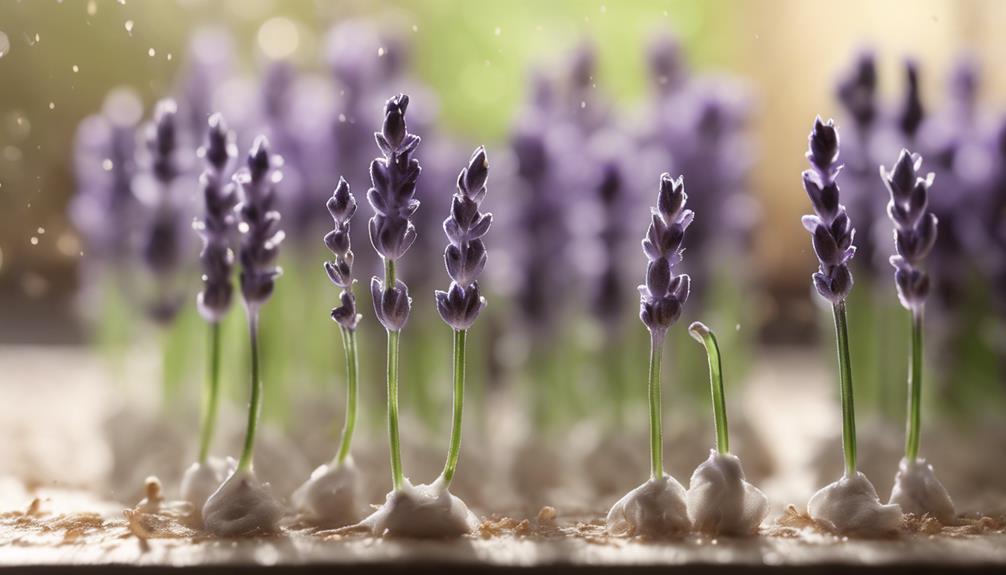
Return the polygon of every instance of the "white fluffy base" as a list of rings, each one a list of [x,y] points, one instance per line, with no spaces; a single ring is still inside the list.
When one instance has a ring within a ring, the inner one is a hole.
[[[331,528],[341,527],[358,522],[362,515],[359,503],[360,474],[351,457],[341,464],[323,464],[315,469],[308,480],[293,493],[291,500],[295,509],[309,522],[319,526]]]
[[[412,485],[406,478],[402,487],[387,494],[386,503],[358,524],[367,528],[375,535],[420,538],[441,538],[458,537],[472,532],[479,527],[479,520],[468,508],[463,501],[449,492],[442,479],[442,477],[430,484]]]
[[[932,465],[921,458],[911,461],[902,457],[891,494],[890,503],[899,505],[903,513],[912,513],[921,517],[927,513],[947,526],[956,523],[956,513],[954,505],[947,491],[936,477]]]
[[[235,470],[208,499],[202,510],[203,523],[206,530],[220,536],[235,536],[257,532],[274,532],[283,512],[280,504],[273,498],[268,485],[260,482],[252,470]]]
[[[721,454],[712,449],[709,458],[697,467],[691,477],[687,495],[688,513],[694,530],[709,534],[744,535],[755,534],[768,512],[768,499],[760,490],[746,481],[739,458],[732,454]]]
[[[180,493],[182,500],[191,503],[193,507],[193,519],[200,523],[202,509],[208,499],[220,486],[236,467],[236,461],[231,458],[224,459],[211,457],[204,463],[195,462],[184,473],[180,486]]]
[[[606,518],[607,531],[614,535],[623,536],[663,537],[685,533],[690,530],[691,524],[688,515],[685,490],[679,482],[667,474],[660,478],[650,480],[629,492],[613,505]]]
[[[823,488],[813,495],[807,506],[808,515],[826,527],[838,533],[863,536],[874,536],[888,534],[899,529],[903,513],[898,505],[886,505],[881,503],[874,487],[863,473],[857,471],[854,476],[844,476],[839,480]]]

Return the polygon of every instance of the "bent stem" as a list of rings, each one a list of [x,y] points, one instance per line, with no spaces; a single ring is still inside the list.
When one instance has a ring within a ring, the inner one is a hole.
[[[709,328],[700,322],[694,322],[688,329],[693,338],[702,343],[707,352],[710,375],[710,383],[716,435],[716,449],[721,454],[729,453],[729,442],[728,427],[720,352],[716,336]]]
[[[202,427],[198,460],[199,464],[205,464],[208,458],[210,446],[215,429],[218,409],[219,393],[219,382],[221,338],[221,324],[218,320],[210,323],[209,352],[209,358],[206,384],[204,388]]]
[[[906,446],[906,458],[913,463],[918,457],[920,443],[921,425],[921,397],[922,375],[922,328],[924,308],[920,306],[911,312],[912,320],[911,360],[909,367],[909,375],[908,412]]]
[[[261,404],[263,387],[260,377],[258,332],[259,328],[259,314],[256,308],[248,307],[248,317],[250,336],[251,366],[251,391],[245,440],[243,449],[237,469],[243,471],[252,469],[255,436],[262,406]]]
[[[342,328],[341,332],[346,361],[347,379],[347,392],[346,417],[341,436],[340,445],[335,461],[337,465],[343,463],[349,455],[357,414],[357,392],[358,356],[355,330]]]
[[[664,474],[662,462],[662,429],[660,375],[662,344],[664,340],[665,332],[655,330],[651,330],[651,341],[649,365],[648,390],[649,402],[650,434],[651,479],[662,478]]]
[[[399,331],[389,331],[387,333],[387,370],[386,374],[388,403],[388,423],[393,481],[393,490],[399,490],[402,486],[404,478],[402,467],[399,431],[398,398],[398,377]],[[396,280],[395,261],[385,259],[385,290],[394,287]]]
[[[842,414],[843,422],[843,448],[845,463],[845,475],[850,476],[855,475],[857,468],[856,436],[853,386],[849,348],[847,318],[845,300],[833,304],[833,308],[836,332],[838,360],[840,373]]]
[[[453,405],[453,418],[448,457],[442,475],[446,487],[449,487],[455,473],[460,451],[463,418],[462,420],[465,379],[465,362],[467,330],[454,330],[453,344],[454,348],[454,382]]]

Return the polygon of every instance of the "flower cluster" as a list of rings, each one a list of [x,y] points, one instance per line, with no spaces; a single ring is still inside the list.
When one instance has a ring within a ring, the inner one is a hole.
[[[197,304],[199,311],[207,321],[218,322],[229,309],[233,292],[231,278],[234,262],[234,255],[231,245],[235,221],[234,208],[237,202],[237,196],[233,185],[227,180],[226,170],[236,155],[233,132],[228,129],[221,115],[215,114],[209,118],[209,126],[205,146],[198,151],[205,162],[205,169],[200,178],[205,208],[204,218],[194,222],[193,226],[204,242],[200,255],[203,271],[203,290],[197,295]]]
[[[486,248],[481,238],[488,232],[492,222],[492,213],[479,213],[479,208],[487,193],[488,162],[485,149],[479,146],[473,153],[466,168],[461,170],[457,183],[457,191],[452,199],[451,214],[442,224],[449,241],[444,254],[445,265],[452,280],[448,291],[435,291],[437,309],[443,321],[456,330],[464,330],[471,327],[485,303],[485,298],[481,296],[477,279],[484,269],[487,258]]]
[[[922,163],[922,157],[903,149],[896,163],[888,173],[881,165],[881,177],[890,194],[887,212],[895,227],[894,234],[897,255],[891,257],[890,262],[896,270],[895,277],[899,298],[903,306],[914,311],[921,309],[929,292],[930,285],[929,276],[920,266],[935,244],[937,233],[937,218],[928,208],[928,192],[933,180],[932,173],[925,178],[917,175]]]
[[[331,317],[344,328],[351,331],[355,330],[362,315],[357,313],[356,300],[352,290],[355,281],[352,277],[354,254],[351,248],[350,221],[357,210],[357,203],[346,180],[341,178],[331,198],[327,201],[326,206],[334,222],[334,228],[324,236],[324,244],[335,255],[335,260],[324,262],[324,269],[333,283],[343,289],[340,295],[341,305],[331,310]]]
[[[384,156],[373,161],[370,168],[372,186],[366,195],[375,213],[368,223],[371,243],[387,264],[393,265],[415,242],[417,235],[411,219],[421,203],[415,198],[416,184],[421,168],[417,159],[410,157],[420,142],[420,137],[408,132],[405,118],[409,97],[403,94],[388,100],[385,106],[385,115],[382,131],[375,133],[375,139]],[[400,331],[407,321],[412,304],[405,283],[397,279],[390,286],[375,276],[370,284],[375,307],[375,314],[388,331]]]
[[[237,209],[245,228],[240,247],[240,260],[242,268],[240,273],[241,289],[247,306],[254,309],[266,301],[273,291],[275,279],[283,272],[274,263],[285,232],[279,230],[280,214],[274,209],[275,187],[283,176],[275,167],[282,162],[270,153],[268,141],[260,135],[255,141],[248,155],[246,169],[234,177],[241,191],[241,201]]]
[[[839,135],[832,119],[825,123],[818,117],[809,138],[809,151],[805,154],[813,169],[802,172],[803,184],[817,215],[805,215],[802,219],[803,226],[812,234],[814,251],[819,261],[819,271],[813,274],[813,282],[819,294],[833,303],[839,303],[847,297],[853,285],[853,279],[848,264],[857,249],[852,244],[855,233],[845,207],[839,203],[839,190],[836,179],[842,167],[837,162],[839,154]]]
[[[674,180],[665,172],[661,176],[657,204],[652,210],[651,222],[642,244],[643,251],[649,260],[644,285],[639,286],[640,296],[640,319],[653,334],[662,334],[679,319],[690,290],[690,278],[687,274],[675,275],[673,269],[682,259],[684,233],[693,220],[694,213],[684,207],[687,200],[682,177]]]

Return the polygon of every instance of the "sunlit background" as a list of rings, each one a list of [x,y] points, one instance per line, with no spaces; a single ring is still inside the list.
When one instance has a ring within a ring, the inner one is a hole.
[[[287,456],[277,468],[306,469],[330,448],[341,418],[342,358],[334,327],[326,316],[338,297],[321,270],[328,170],[345,173],[362,205],[353,228],[362,233],[371,210],[362,200],[384,98],[409,92],[411,128],[423,137],[420,242],[408,256],[404,276],[416,294],[416,314],[403,342],[403,412],[418,432],[405,457],[422,470],[423,453],[439,454],[448,425],[449,332],[433,312],[432,288],[446,288],[441,228],[455,177],[476,145],[485,144],[493,167],[485,207],[499,216],[488,243],[490,315],[473,332],[472,427],[466,448],[492,458],[478,438],[503,436],[508,461],[549,461],[547,440],[533,454],[523,442],[537,428],[577,444],[569,467],[588,470],[583,493],[608,497],[636,480],[596,470],[617,467],[597,453],[639,450],[626,469],[645,470],[645,335],[632,303],[646,263],[638,248],[662,170],[683,175],[702,229],[687,241],[685,269],[696,276],[690,308],[670,343],[666,396],[673,439],[670,467],[687,476],[711,441],[704,355],[683,333],[687,320],[702,319],[722,333],[737,441],[752,477],[778,481],[785,500],[796,475],[837,474],[837,401],[830,319],[811,293],[809,277],[817,266],[799,216],[811,209],[800,184],[808,133],[816,115],[837,120],[854,165],[840,183],[885,217],[877,164],[893,164],[899,146],[915,142],[937,177],[932,194],[963,230],[973,220],[1000,222],[1006,189],[994,178],[1004,159],[996,144],[1006,113],[1004,3],[991,1],[499,1],[176,0],[3,0],[0,8],[0,430],[16,430],[27,439],[0,446],[1,470],[34,484],[56,480],[130,498],[148,473],[176,477],[194,446],[194,432],[167,419],[194,423],[203,370],[204,328],[192,302],[198,289],[197,238],[186,229],[181,308],[166,321],[151,320],[150,288],[124,292],[121,276],[151,283],[135,253],[112,263],[99,254],[72,207],[86,173],[116,168],[82,152],[78,129],[89,115],[104,114],[140,128],[161,98],[176,98],[181,110],[191,208],[198,210],[197,158],[206,112],[221,111],[237,131],[242,159],[254,135],[266,132],[287,162],[288,177],[316,195],[286,202],[285,275],[266,311],[268,418],[276,431],[264,448]],[[978,239],[945,244],[933,273],[954,277],[930,314],[926,446],[931,458],[959,471],[948,487],[1003,495],[997,469],[976,453],[1003,449],[1004,425],[1002,223]],[[850,318],[866,458],[889,487],[901,445],[908,320],[896,301],[892,271],[860,257]],[[381,336],[363,293],[365,461],[384,471]],[[865,147],[838,88],[867,54],[876,59],[876,121]],[[228,320],[230,435],[239,434],[245,383],[242,310],[236,305]],[[896,133],[906,91],[905,59],[917,62],[925,118],[915,141]],[[535,205],[554,200],[564,240],[540,245],[525,223]],[[549,178],[530,182],[519,142],[527,134],[548,140]],[[533,251],[552,248],[566,275],[541,281],[549,295],[534,299]],[[859,243],[883,262],[893,248],[884,229],[869,236],[870,221],[856,221]],[[598,176],[609,163],[617,167],[623,183],[619,203],[603,204]],[[595,300],[601,267],[617,266],[618,295]],[[555,479],[539,469],[513,481],[520,498]],[[364,286],[376,261],[360,232],[354,234]],[[608,253],[597,235],[606,225],[625,232]],[[701,148],[705,118],[719,138]],[[143,225],[140,221],[104,221],[105,230]],[[978,438],[965,453],[953,453],[961,437]],[[498,421],[490,416],[500,404],[517,415]],[[328,138],[341,143],[332,151],[309,149]],[[671,59],[666,76],[654,71],[661,54]],[[665,125],[679,129],[665,146]],[[55,413],[59,424],[34,414]],[[291,457],[286,441],[304,452]]]

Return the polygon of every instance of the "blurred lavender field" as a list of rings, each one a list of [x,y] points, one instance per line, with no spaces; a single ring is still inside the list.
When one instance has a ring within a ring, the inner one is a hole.
[[[287,236],[274,300],[262,311],[268,453],[294,445],[311,460],[335,440],[342,393],[342,354],[329,310],[340,303],[322,268],[331,219],[324,206],[342,175],[362,199],[386,98],[408,93],[411,131],[423,137],[416,245],[399,270],[415,300],[402,351],[404,416],[415,435],[405,450],[420,460],[448,427],[450,340],[435,312],[433,291],[444,283],[442,220],[448,213],[458,171],[475,145],[485,145],[493,165],[486,208],[496,216],[482,288],[491,302],[470,342],[470,474],[490,455],[477,438],[507,451],[519,500],[533,500],[564,482],[557,456],[572,437],[573,468],[586,470],[589,494],[618,493],[637,468],[642,469],[647,335],[638,320],[639,285],[647,262],[638,244],[649,222],[647,207],[663,171],[682,176],[695,217],[681,269],[692,276],[692,300],[669,339],[668,384],[673,440],[685,470],[710,444],[706,362],[683,328],[699,318],[719,332],[740,451],[755,478],[777,477],[787,461],[774,410],[801,411],[785,399],[833,382],[830,320],[809,294],[814,258],[798,219],[808,203],[799,181],[807,128],[816,115],[835,118],[842,129],[842,192],[857,229],[856,288],[849,303],[857,394],[865,416],[864,465],[885,476],[901,443],[909,324],[897,302],[889,259],[894,247],[878,165],[892,163],[903,146],[921,153],[936,176],[931,199],[941,232],[933,255],[926,410],[933,413],[933,458],[961,438],[981,438],[961,461],[959,484],[994,489],[998,471],[982,464],[981,451],[1003,445],[1006,351],[1006,78],[994,66],[1006,53],[997,39],[1006,6],[993,2],[711,2],[505,2],[478,6],[457,2],[249,2],[68,0],[0,5],[0,343],[12,356],[23,347],[85,347],[90,373],[121,402],[102,425],[112,457],[99,484],[121,498],[149,472],[170,478],[191,441],[184,426],[195,421],[205,358],[205,329],[196,309],[200,242],[190,225],[201,209],[199,156],[210,114],[220,113],[233,130],[242,162],[256,136],[265,135],[283,163],[277,199]],[[367,289],[359,289],[362,417],[366,465],[383,465],[383,337]],[[234,409],[244,404],[247,355],[241,312],[225,319],[225,391]],[[363,220],[352,227],[356,276],[382,273]],[[827,477],[836,466],[833,426],[803,454],[807,465]],[[147,453],[143,441],[164,435],[180,443]],[[276,457],[277,468],[305,464]],[[134,445],[118,434],[137,428]],[[170,120],[152,120],[172,105]],[[27,391],[6,387],[15,400]],[[135,399],[150,411],[129,409]]]

